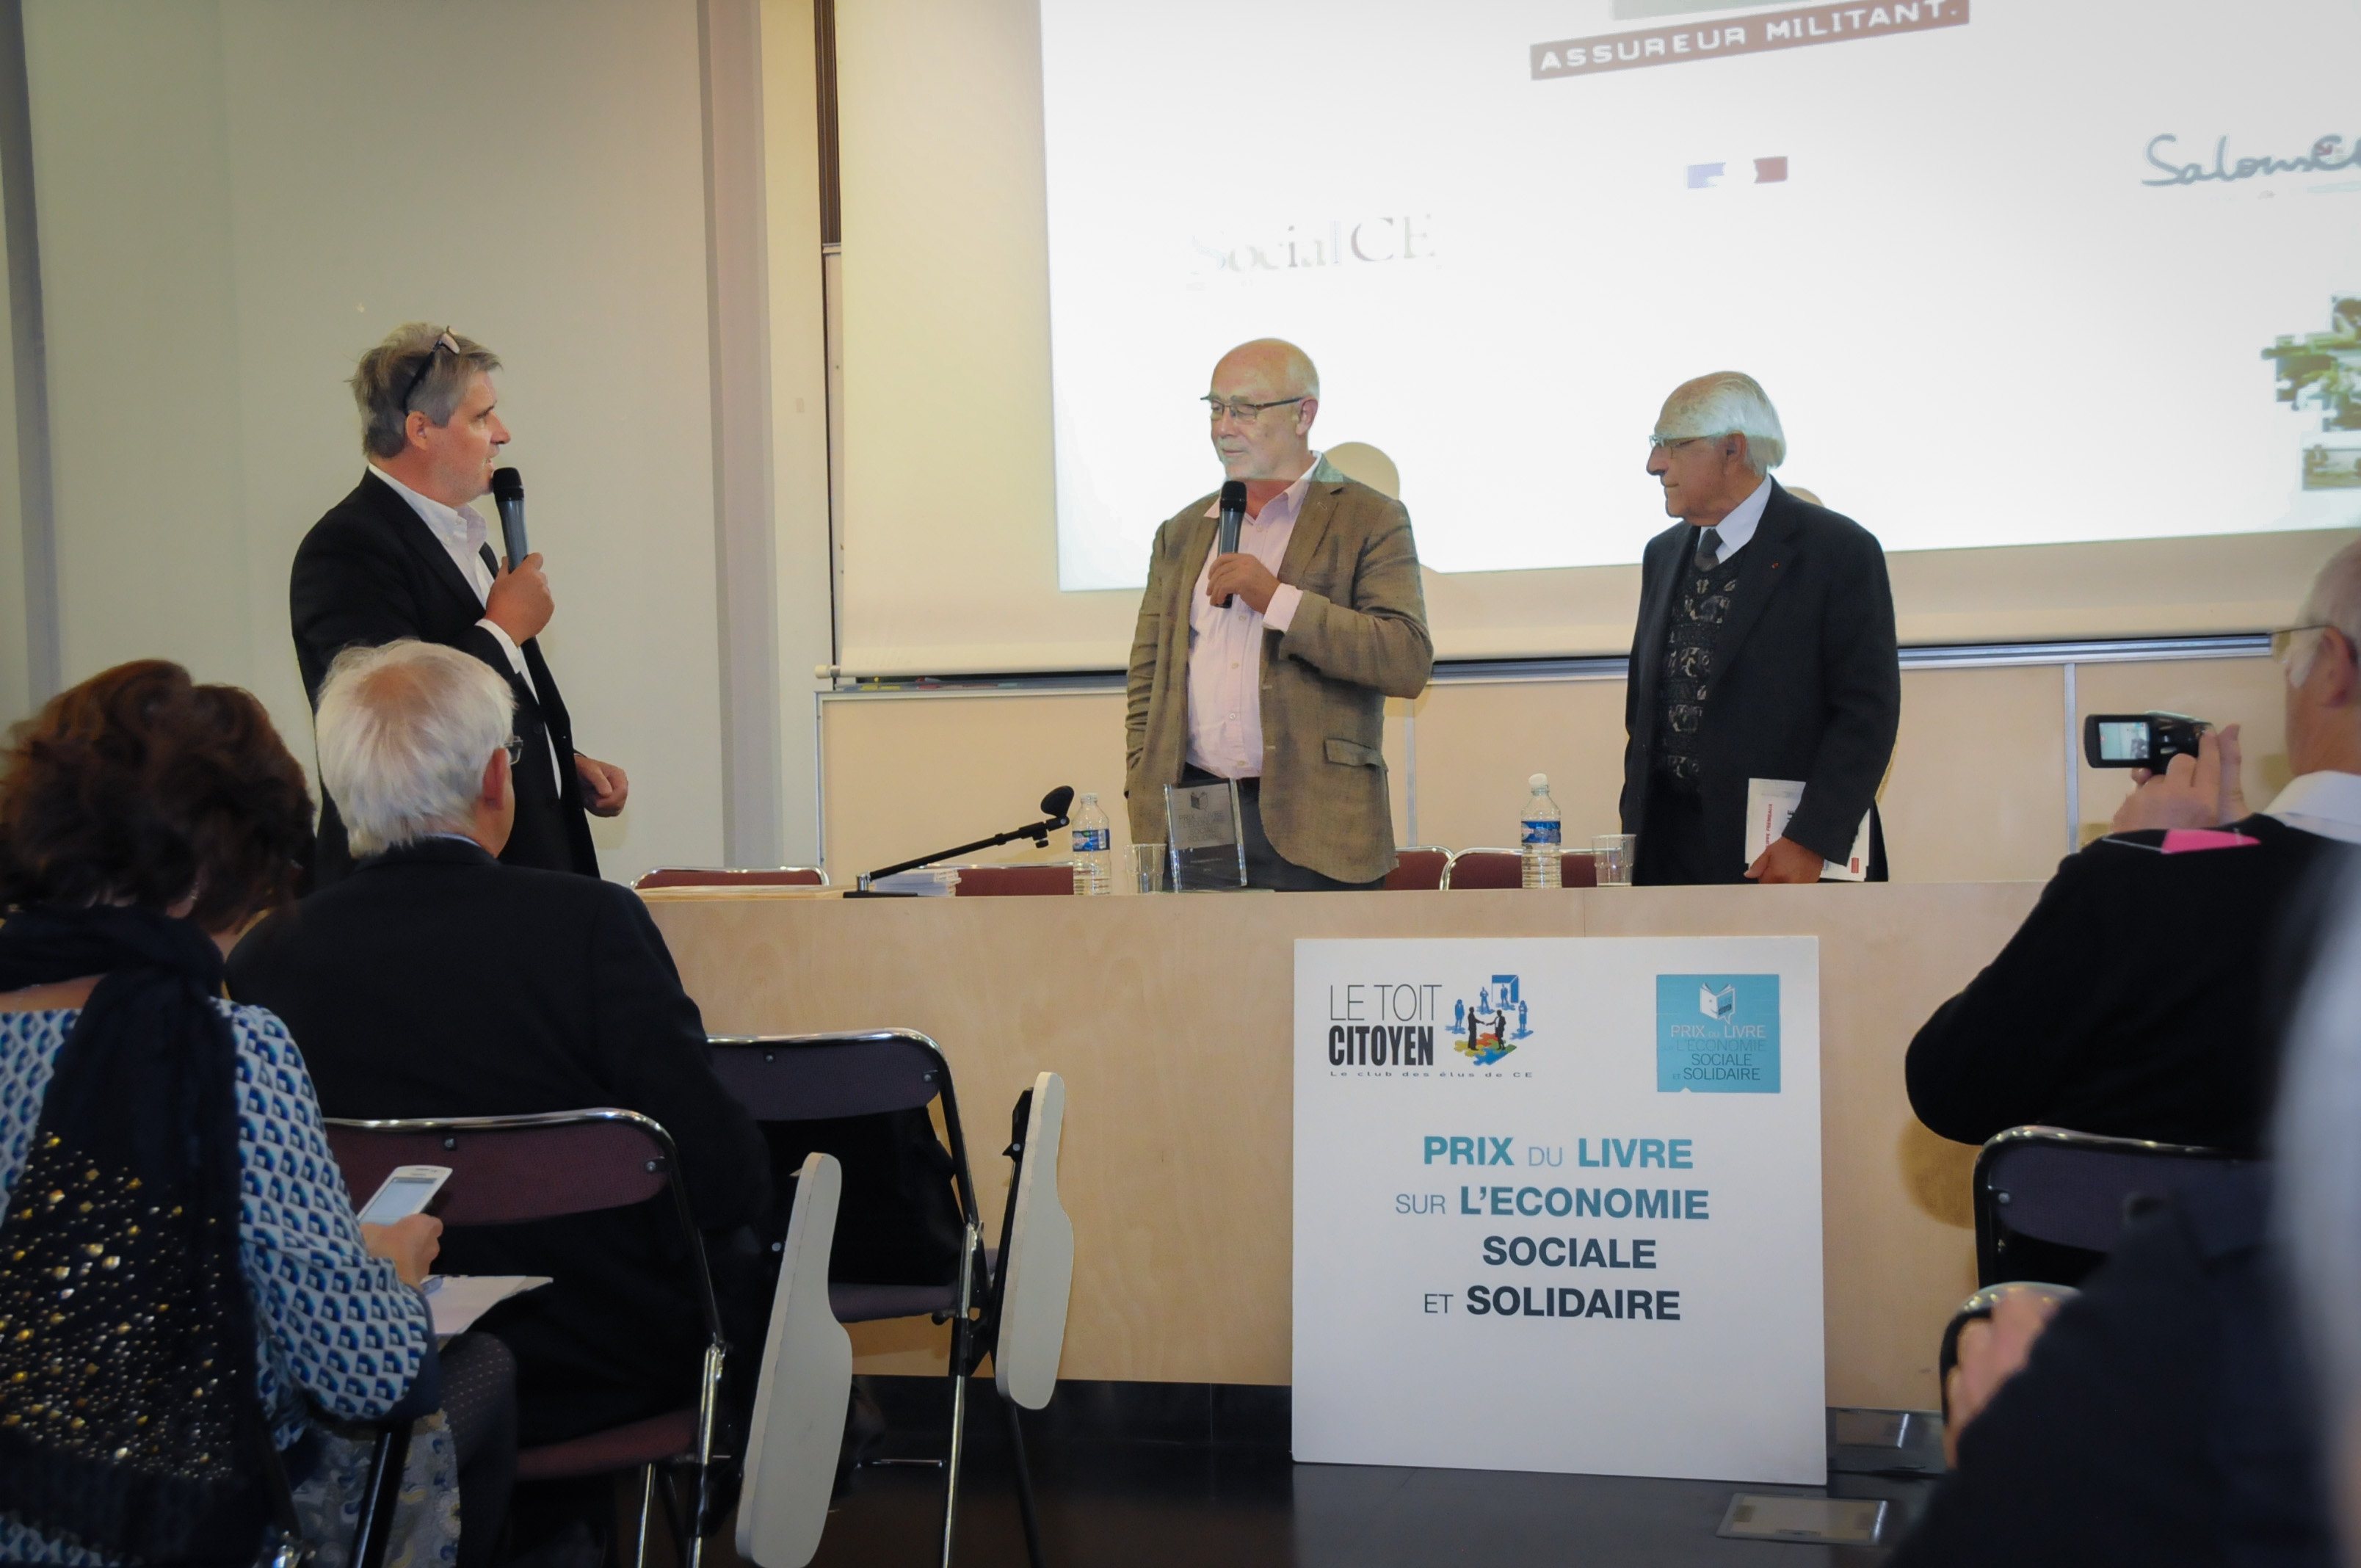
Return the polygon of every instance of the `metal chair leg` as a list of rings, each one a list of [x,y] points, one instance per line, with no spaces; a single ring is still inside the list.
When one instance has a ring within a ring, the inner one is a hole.
[[[356,1535],[351,1561],[356,1568],[380,1568],[387,1552],[391,1524],[410,1443],[411,1429],[404,1424],[382,1430],[372,1454],[362,1512]]]
[[[942,1538],[941,1568],[951,1568],[958,1489],[963,1450],[964,1420],[972,1363],[973,1324],[969,1313],[973,1300],[973,1270],[981,1246],[981,1234],[972,1220],[965,1229],[950,1358],[952,1394],[950,1444],[948,1459]]]
[[[656,1468],[653,1463],[642,1467],[642,1488],[638,1517],[632,1568],[646,1568],[650,1516],[653,1508]]]
[[[1003,1398],[1002,1403],[1009,1431],[1020,1511],[1030,1568],[1044,1568],[1038,1525],[1027,1457],[1025,1449],[1018,1407],[1012,1399]]]

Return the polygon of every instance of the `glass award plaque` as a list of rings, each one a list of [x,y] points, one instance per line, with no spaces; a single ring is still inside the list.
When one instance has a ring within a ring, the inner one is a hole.
[[[1245,887],[1246,879],[1238,789],[1235,780],[1216,780],[1199,784],[1165,785],[1170,889],[1177,892],[1227,890]]]

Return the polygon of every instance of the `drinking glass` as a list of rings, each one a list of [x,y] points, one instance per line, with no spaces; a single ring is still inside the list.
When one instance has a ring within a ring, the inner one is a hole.
[[[1148,843],[1136,843],[1130,846],[1136,892],[1142,894],[1157,894],[1164,891],[1167,861],[1167,844],[1160,842]]]
[[[1594,860],[1597,885],[1602,887],[1631,885],[1632,864],[1636,847],[1636,836],[1626,834],[1598,835],[1594,839]]]

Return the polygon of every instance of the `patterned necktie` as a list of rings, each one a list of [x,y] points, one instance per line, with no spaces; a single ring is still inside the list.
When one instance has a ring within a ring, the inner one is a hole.
[[[1695,559],[1697,569],[1709,572],[1719,564],[1721,541],[1717,529],[1708,526],[1702,532]]]

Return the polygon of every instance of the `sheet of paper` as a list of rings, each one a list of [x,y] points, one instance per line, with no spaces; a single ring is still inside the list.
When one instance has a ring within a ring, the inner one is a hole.
[[[430,1276],[423,1288],[437,1337],[448,1337],[467,1331],[481,1316],[503,1299],[553,1282],[549,1277],[518,1276]]]
[[[1779,838],[1801,801],[1805,786],[1803,782],[1757,778],[1749,780],[1744,863],[1749,867]],[[1864,881],[1869,855],[1870,816],[1865,813],[1845,862],[1824,861],[1823,880]]]

